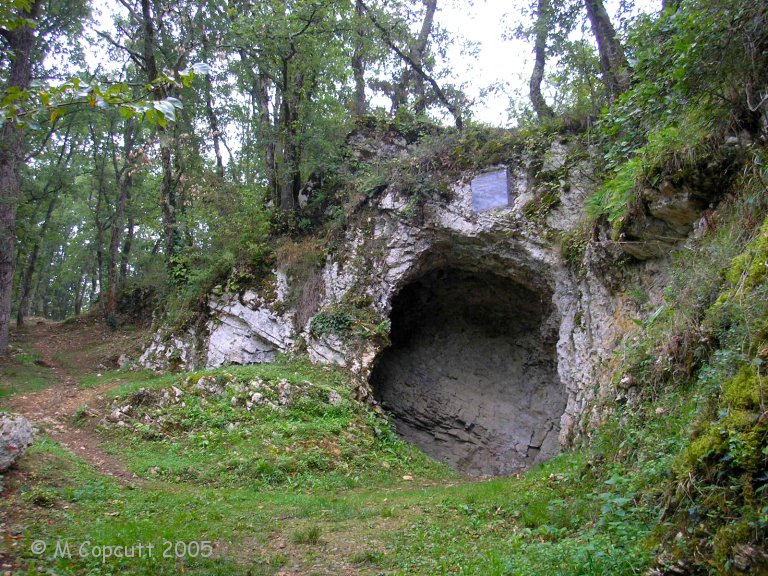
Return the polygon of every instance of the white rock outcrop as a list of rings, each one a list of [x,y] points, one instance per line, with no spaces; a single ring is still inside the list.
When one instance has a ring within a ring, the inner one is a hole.
[[[458,442],[465,453],[452,453],[451,463],[478,473],[509,473],[549,456],[581,434],[593,415],[586,413],[591,398],[607,385],[603,376],[613,361],[611,352],[632,322],[635,306],[618,287],[630,277],[636,288],[646,291],[651,302],[660,299],[665,267],[656,259],[625,266],[618,280],[599,266],[604,259],[616,259],[608,242],[594,237],[585,248],[584,266],[568,266],[562,257],[559,237],[577,226],[589,187],[589,167],[584,163],[560,181],[558,200],[534,217],[529,208],[541,195],[527,166],[509,166],[509,208],[474,213],[469,173],[454,185],[449,198],[428,199],[415,214],[407,191],[388,190],[370,201],[364,216],[351,224],[320,272],[324,286],[318,314],[326,314],[348,301],[368,301],[368,316],[380,319],[382,323],[358,322],[355,337],[310,331],[311,321],[299,327],[286,300],[286,276],[277,271],[278,295],[270,300],[256,291],[211,297],[206,330],[194,336],[158,336],[140,361],[155,368],[173,356],[182,368],[272,361],[278,352],[306,350],[313,361],[343,365],[357,376],[361,395],[382,399],[383,390],[395,380],[405,387],[390,396],[406,399],[394,411],[403,432],[410,425],[423,446]],[[420,309],[419,305],[395,300],[409,290],[433,313],[412,329],[424,340],[406,342],[403,316]],[[570,145],[556,142],[544,158],[543,169],[560,174]],[[396,347],[407,373],[381,369],[388,353]],[[485,291],[471,306],[461,306],[461,289],[474,290]],[[441,355],[434,342],[443,342],[463,364]],[[466,333],[453,339],[440,333],[440,323]],[[516,432],[494,423],[517,418],[521,423]],[[496,362],[504,380],[495,379],[483,363]],[[508,459],[512,464],[489,468],[483,464],[492,458]],[[434,385],[435,398],[407,387]],[[482,410],[498,410],[496,420],[471,415]],[[504,447],[490,440],[501,431],[509,436]],[[393,342],[376,332],[391,323]],[[457,290],[440,290],[439,282],[459,282]],[[448,304],[459,310],[464,319],[454,322]],[[486,381],[470,395],[463,391]],[[430,365],[429,373],[420,374],[420,367]],[[504,304],[493,307],[494,297]],[[517,326],[517,305],[522,324]]]
[[[23,416],[16,414],[8,413],[0,414],[0,472],[5,471],[21,457],[32,443],[34,439],[34,434],[32,426],[28,420]]]

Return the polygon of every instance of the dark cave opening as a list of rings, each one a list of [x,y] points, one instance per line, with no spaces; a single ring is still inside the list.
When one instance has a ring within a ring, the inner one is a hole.
[[[516,280],[491,273],[446,268],[429,272],[402,288],[392,300],[391,323],[391,345],[377,357],[371,376],[371,382],[376,398],[393,416],[398,432],[433,457],[471,475],[504,475],[522,470],[559,452],[559,421],[565,406],[565,392],[557,373],[557,329],[550,320],[553,312],[551,292],[528,287]]]

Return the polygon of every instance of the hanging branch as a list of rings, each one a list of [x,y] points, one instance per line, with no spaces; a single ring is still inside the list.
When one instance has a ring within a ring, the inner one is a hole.
[[[391,36],[391,32],[387,27],[380,23],[372,10],[364,2],[360,2],[363,8],[374,25],[380,32],[384,41],[395,53],[402,60],[425,81],[429,83],[438,98],[448,110],[454,119],[456,127],[461,131],[463,128],[463,122],[460,111],[450,100],[433,77],[426,72],[420,64],[398,47]]]

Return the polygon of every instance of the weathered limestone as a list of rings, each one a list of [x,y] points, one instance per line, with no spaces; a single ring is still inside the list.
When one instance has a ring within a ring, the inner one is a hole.
[[[211,318],[208,324],[207,366],[220,366],[227,363],[240,364],[260,363],[273,361],[276,353],[290,350],[293,344],[293,328],[290,315],[281,315],[272,310],[254,291],[249,290],[240,298],[212,298],[209,303]]]
[[[560,175],[569,145],[556,142],[540,164],[560,187],[558,201],[533,218],[525,208],[541,197],[526,166],[509,166],[509,208],[473,212],[469,173],[453,187],[451,198],[428,200],[415,216],[407,191],[384,190],[349,227],[338,249],[329,255],[321,272],[324,288],[319,314],[352,302],[369,301],[368,316],[391,321],[390,345],[382,338],[326,333],[320,336],[310,331],[311,321],[296,327],[296,315],[285,302],[286,275],[276,273],[277,296],[266,297],[253,290],[210,298],[207,328],[193,339],[187,336],[157,337],[141,361],[156,368],[174,354],[179,367],[272,361],[277,352],[305,350],[313,361],[340,364],[356,375],[361,397],[373,398],[392,411],[399,431],[430,454],[472,474],[509,474],[550,457],[589,429],[596,414],[588,413],[589,400],[612,385],[603,377],[615,360],[610,353],[631,324],[637,309],[622,292],[628,281],[656,302],[664,282],[664,264],[652,259],[620,268],[608,265],[627,251],[623,244],[596,237],[588,243],[582,266],[569,269],[562,258],[558,232],[568,232],[578,225],[590,183],[588,166],[580,166],[567,181]],[[661,196],[651,201],[652,211],[673,223],[648,215],[680,235],[691,228],[694,209],[689,198]],[[660,248],[637,242],[639,259],[667,254]],[[387,144],[390,155],[401,155],[405,143],[394,141]],[[364,149],[366,158],[377,151]]]
[[[32,443],[34,438],[33,428],[28,420],[23,416],[16,414],[0,414],[0,472],[5,471],[18,460]]]

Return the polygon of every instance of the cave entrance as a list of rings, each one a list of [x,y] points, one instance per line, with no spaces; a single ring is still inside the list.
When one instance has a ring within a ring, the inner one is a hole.
[[[552,321],[553,313],[551,293],[530,288],[515,280],[490,273],[447,268],[429,272],[402,288],[393,299],[391,315],[391,345],[378,356],[371,374],[371,383],[377,400],[392,413],[398,432],[433,457],[471,475],[504,475],[522,470],[559,452],[559,421],[565,407],[565,390],[557,374],[557,328]]]

